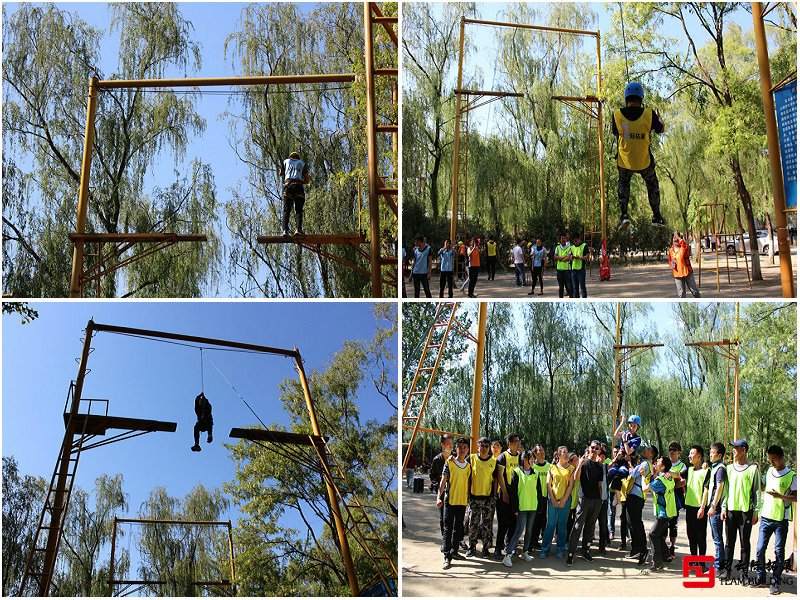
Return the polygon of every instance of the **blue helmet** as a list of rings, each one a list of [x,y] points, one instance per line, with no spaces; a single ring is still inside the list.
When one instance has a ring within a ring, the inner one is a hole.
[[[625,88],[624,94],[624,98],[635,97],[643,100],[644,96],[644,92],[643,88],[641,84],[637,82],[629,82]]]
[[[638,426],[641,427],[641,418],[637,415],[630,415],[627,420],[628,423],[634,423]]]

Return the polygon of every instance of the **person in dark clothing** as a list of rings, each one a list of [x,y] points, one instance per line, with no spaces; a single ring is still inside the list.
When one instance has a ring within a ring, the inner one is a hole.
[[[501,560],[503,550],[510,541],[516,529],[518,519],[511,509],[510,502],[507,496],[503,497],[498,490],[496,506],[498,525],[496,537],[494,557]],[[503,468],[503,472],[506,479],[506,486],[510,486],[513,478],[513,471],[522,463],[519,450],[520,444],[520,436],[516,433],[511,433],[506,436],[507,450],[501,453],[497,460],[497,464]]]
[[[446,461],[452,452],[453,441],[451,435],[443,434],[440,439],[440,444],[441,452],[434,457],[431,463],[430,472],[430,484],[429,488],[434,494],[438,494],[439,486]],[[439,506],[440,528],[442,535],[444,534],[444,521],[443,508]]]
[[[643,107],[644,89],[637,81],[626,84],[625,93],[626,108],[614,110],[611,127],[613,135],[617,138],[618,196],[621,215],[619,229],[624,230],[629,227],[628,206],[630,194],[630,184],[633,174],[639,173],[644,180],[647,188],[649,203],[653,214],[652,225],[656,227],[664,227],[665,223],[660,212],[660,192],[655,163],[650,147],[651,132],[663,133],[664,125],[660,117],[653,109]]]
[[[578,466],[574,474],[575,481],[580,483],[580,492],[575,521],[570,536],[566,566],[571,567],[574,561],[574,557],[582,532],[582,558],[591,563],[594,559],[589,553],[589,544],[601,510],[601,488],[603,480],[603,466],[596,462],[601,446],[599,441],[593,440],[579,461]]]
[[[211,443],[213,439],[212,431],[213,427],[212,406],[202,391],[195,399],[195,405],[194,409],[198,420],[194,426],[194,446],[190,449],[195,452],[200,452],[201,448],[199,444],[199,440],[200,432],[208,432],[207,443]]]

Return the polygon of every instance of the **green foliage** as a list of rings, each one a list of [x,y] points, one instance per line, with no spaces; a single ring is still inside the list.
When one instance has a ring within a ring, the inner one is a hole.
[[[38,318],[39,314],[38,311],[32,308],[25,302],[2,302],[2,314],[20,314],[22,324],[27,324]]]

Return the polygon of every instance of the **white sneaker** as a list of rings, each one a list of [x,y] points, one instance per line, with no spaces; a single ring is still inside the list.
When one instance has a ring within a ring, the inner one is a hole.
[[[521,554],[521,558],[524,560],[529,562],[534,560],[533,556],[529,555],[526,551]]]
[[[506,554],[503,560],[503,565],[507,567],[511,567],[513,566],[512,559],[510,554]]]

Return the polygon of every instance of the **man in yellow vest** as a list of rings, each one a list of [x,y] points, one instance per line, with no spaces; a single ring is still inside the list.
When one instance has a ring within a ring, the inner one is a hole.
[[[489,234],[486,244],[487,267],[488,275],[488,280],[491,281],[495,279],[497,259],[497,244],[494,240],[493,236]]]
[[[649,538],[651,542],[653,553],[653,565],[650,569],[651,572],[663,571],[665,562],[669,564],[673,560],[666,542],[670,519],[677,517],[677,509],[675,497],[675,482],[670,471],[673,462],[665,456],[658,459],[653,469],[654,479],[643,488],[643,492],[652,491],[654,495],[654,512],[656,520],[649,533]],[[639,563],[644,564],[645,560]]]
[[[768,543],[773,533],[775,533],[775,557],[770,584],[770,594],[778,594],[783,570],[785,545],[794,511],[793,503],[797,502],[797,473],[787,467],[784,460],[784,451],[779,445],[773,445],[766,450],[771,467],[767,472],[761,512],[761,522],[757,544],[755,576],[752,587],[766,586],[765,569],[765,556]]]
[[[517,519],[512,510],[508,498],[499,497],[496,503],[498,526],[495,545],[494,558],[501,559],[503,550],[510,541],[517,526]],[[511,486],[514,470],[521,464],[519,451],[520,437],[518,433],[511,433],[506,436],[507,450],[501,453],[497,460],[497,464],[503,468],[506,486]]]
[[[475,556],[478,538],[480,533],[483,543],[483,557],[488,559],[493,533],[493,521],[495,506],[494,490],[499,486],[503,495],[507,498],[507,494],[503,468],[497,465],[497,460],[490,452],[490,442],[488,438],[482,436],[478,441],[479,454],[471,454],[469,458],[471,473],[471,481],[469,499],[469,522],[468,526],[469,548],[466,554],[467,557]]]
[[[723,501],[722,518],[725,522],[726,540],[726,559],[720,579],[730,578],[733,570],[733,559],[737,536],[741,545],[740,562],[737,566],[740,570],[740,579],[747,583],[750,558],[750,539],[752,528],[758,521],[758,515],[760,483],[760,474],[757,465],[749,463],[747,455],[749,447],[745,440],[738,440],[730,444],[733,448],[733,462],[727,466],[728,489]]]
[[[691,445],[689,453],[689,459],[690,465],[687,470],[684,501],[687,535],[689,542],[691,555],[706,555],[707,541],[707,517],[705,513],[708,497],[708,484],[710,477],[710,469],[702,467],[704,459],[704,449],[698,445]]]
[[[618,140],[617,158],[618,170],[618,196],[621,215],[619,229],[624,231],[630,224],[628,209],[631,179],[634,173],[639,173],[644,180],[647,188],[649,203],[653,213],[652,226],[664,227],[665,223],[660,213],[660,193],[653,155],[650,149],[651,132],[663,133],[664,125],[657,113],[652,108],[643,108],[644,89],[637,81],[626,84],[625,93],[626,108],[614,110],[612,122],[612,132]]]
[[[572,261],[571,246],[567,234],[565,233],[560,236],[560,242],[555,249],[555,257],[557,277],[559,288],[559,298],[563,298],[565,289],[569,298],[573,297],[573,291],[570,270]]]
[[[453,558],[458,556],[458,548],[464,534],[464,519],[468,501],[471,470],[467,456],[469,448],[469,441],[465,438],[459,438],[456,443],[456,456],[446,461],[442,475],[437,498],[437,506],[444,509],[444,530],[443,541],[441,549],[444,555],[443,569],[448,569]]]
[[[573,234],[571,250],[572,259],[571,266],[572,289],[574,298],[587,298],[586,279],[586,263],[591,254],[591,248],[585,242],[581,243],[579,234],[577,232]]]

